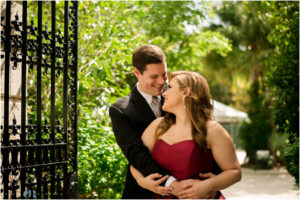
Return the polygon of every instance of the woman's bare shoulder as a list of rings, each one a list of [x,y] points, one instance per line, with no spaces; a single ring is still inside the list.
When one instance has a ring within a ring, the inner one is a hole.
[[[207,123],[207,140],[216,138],[216,136],[220,137],[222,134],[222,136],[227,135],[227,133],[223,126],[219,123],[215,121],[211,120],[210,119]]]
[[[222,130],[224,129],[222,125],[219,123],[215,121],[211,120],[210,119],[207,123],[207,132],[213,132],[211,131],[215,132],[214,131]]]

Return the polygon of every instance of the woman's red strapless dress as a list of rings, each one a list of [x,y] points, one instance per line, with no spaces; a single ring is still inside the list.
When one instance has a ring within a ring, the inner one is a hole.
[[[152,151],[152,158],[161,166],[165,169],[169,171],[175,178],[179,180],[192,179],[200,179],[198,173],[203,173],[212,172],[214,162],[212,153],[210,149],[208,149],[203,153],[200,152],[198,148],[196,143],[192,140],[185,140],[171,145],[167,143],[163,140],[159,139],[155,144]],[[171,195],[169,196],[162,196],[154,194],[153,198],[177,198]],[[214,199],[226,199],[219,191]]]

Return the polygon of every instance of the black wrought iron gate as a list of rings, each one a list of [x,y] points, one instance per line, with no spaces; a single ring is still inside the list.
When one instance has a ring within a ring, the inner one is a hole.
[[[3,102],[1,125],[1,189],[0,198],[77,198],[77,89],[77,82],[78,12],[78,1],[69,2],[43,1],[19,2],[22,7],[22,13],[18,12],[13,15],[11,9],[13,1],[3,2],[5,9],[1,14],[1,58],[3,65],[4,90]],[[16,79],[14,72],[17,68],[21,71],[20,78],[21,104],[19,122],[15,116],[19,113],[14,112],[12,117],[11,108],[12,99],[10,92],[14,86],[10,79]]]

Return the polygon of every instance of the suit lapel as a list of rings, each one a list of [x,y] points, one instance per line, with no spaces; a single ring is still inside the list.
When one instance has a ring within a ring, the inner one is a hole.
[[[148,119],[154,120],[156,117],[152,110],[150,106],[146,101],[144,98],[137,89],[136,86],[135,86],[131,92],[131,96],[130,99],[133,103],[137,109],[138,110],[143,110],[143,115],[145,115],[145,118]],[[167,113],[166,112],[162,110],[162,106],[164,102],[164,99],[162,95],[161,96],[161,102],[160,100],[161,105],[160,109],[161,113],[161,116],[163,116]],[[163,91],[167,90],[165,86]]]
[[[142,95],[139,92],[135,86],[133,90],[131,91],[131,95],[130,99],[133,103],[135,105],[136,109],[142,111],[141,114],[142,114],[144,119],[146,120],[150,120],[152,121],[156,118],[150,106],[146,101]]]

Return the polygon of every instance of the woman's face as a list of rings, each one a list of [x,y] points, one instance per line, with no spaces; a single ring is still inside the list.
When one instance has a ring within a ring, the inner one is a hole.
[[[169,112],[174,113],[175,110],[181,106],[183,106],[183,101],[182,103],[183,95],[183,90],[179,88],[179,85],[176,77],[175,77],[171,79],[167,90],[162,94],[164,98],[164,103],[162,109],[165,111]]]

